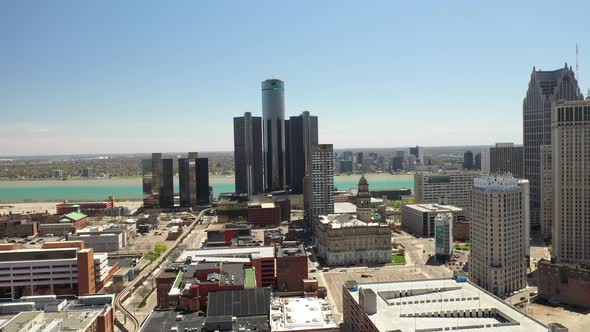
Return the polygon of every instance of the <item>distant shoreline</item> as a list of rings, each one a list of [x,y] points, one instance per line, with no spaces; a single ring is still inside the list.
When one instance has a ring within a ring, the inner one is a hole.
[[[84,201],[105,200],[109,196],[115,196],[117,201],[142,201],[142,177],[121,177],[119,178],[94,178],[90,179],[78,178],[64,181],[55,179],[45,180],[0,180],[0,205],[4,205],[14,203],[51,202],[67,200],[74,201]],[[413,175],[407,174],[370,173],[365,175],[368,181],[371,190],[402,188],[408,188],[413,190]],[[210,175],[209,179],[215,196],[223,192],[232,192],[234,188],[234,175]],[[335,185],[340,190],[347,190],[357,187],[361,174],[352,174],[335,176]],[[178,182],[176,181],[175,190],[178,190]]]

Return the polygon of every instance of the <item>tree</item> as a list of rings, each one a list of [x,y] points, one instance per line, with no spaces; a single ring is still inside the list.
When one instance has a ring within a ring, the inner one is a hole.
[[[163,243],[158,243],[154,245],[154,253],[155,251],[158,255],[158,256],[162,254],[167,251],[168,247]]]

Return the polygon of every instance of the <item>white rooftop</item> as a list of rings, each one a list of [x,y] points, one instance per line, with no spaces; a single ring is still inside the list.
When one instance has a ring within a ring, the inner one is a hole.
[[[511,175],[486,175],[474,179],[474,188],[496,191],[508,190],[516,188],[518,184],[518,180]]]
[[[351,215],[347,214],[331,214],[327,215],[323,215],[319,216],[321,224],[329,224],[332,229],[348,227],[370,227],[379,226],[382,224],[375,222],[366,222],[362,221]]]
[[[451,205],[433,204],[409,204],[404,207],[408,208],[421,212],[432,212],[436,213],[451,212],[460,212],[464,210],[462,208]]]
[[[237,247],[227,248],[229,247],[221,248],[199,249],[192,249],[186,250],[177,258],[176,262],[184,262],[189,256],[194,261],[200,261],[195,258],[206,257],[240,258],[251,258],[255,259],[262,258],[270,258],[274,257],[274,246],[260,246],[258,247]]]
[[[355,214],[357,210],[357,208],[355,204],[348,202],[335,202],[334,205],[334,212],[337,214],[346,213],[351,214]]]
[[[473,284],[466,282],[459,283],[452,279],[435,279],[431,280],[358,284],[359,288],[370,289],[376,293],[377,312],[368,316],[379,331],[387,331],[396,330],[402,332],[412,332],[429,329],[441,329],[458,330],[462,332],[547,332],[548,328],[541,323]],[[356,302],[359,303],[359,291],[347,290]]]
[[[312,297],[286,297],[282,298],[272,298],[270,315],[271,319],[271,331],[301,331],[299,330],[309,331],[333,330],[339,327],[334,321],[330,305],[325,300]]]

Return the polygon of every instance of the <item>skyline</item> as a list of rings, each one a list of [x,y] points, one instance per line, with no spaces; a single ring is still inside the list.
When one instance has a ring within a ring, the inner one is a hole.
[[[381,148],[401,146],[444,146],[489,145],[504,141],[522,144],[522,104],[532,69],[553,70],[576,64],[575,47],[580,47],[580,87],[585,97],[590,84],[589,37],[584,32],[584,18],[590,10],[590,4],[581,2],[549,6],[534,2],[494,5],[459,2],[443,5],[432,1],[429,5],[381,3],[373,7],[335,6],[336,2],[305,6],[270,2],[260,6],[187,3],[173,7],[135,7],[130,4],[105,6],[61,1],[62,6],[51,4],[4,3],[0,12],[0,38],[6,41],[8,51],[0,58],[0,86],[0,140],[0,156],[71,154],[148,153],[154,151],[233,151],[232,119],[248,111],[257,117],[262,115],[260,83],[267,78],[279,78],[285,82],[286,117],[308,110],[319,118],[319,143],[334,144],[334,148]]]

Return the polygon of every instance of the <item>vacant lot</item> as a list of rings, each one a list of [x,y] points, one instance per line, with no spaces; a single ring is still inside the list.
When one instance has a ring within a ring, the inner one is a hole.
[[[585,332],[590,331],[590,314],[586,312],[578,312],[569,310],[566,308],[556,307],[535,303],[526,306],[526,312],[536,319],[546,324],[556,322],[560,323],[569,328],[569,332]]]

